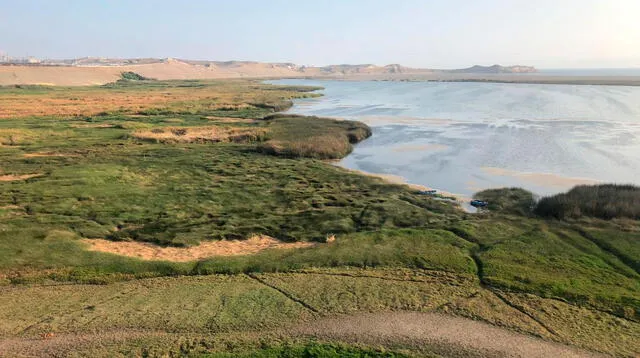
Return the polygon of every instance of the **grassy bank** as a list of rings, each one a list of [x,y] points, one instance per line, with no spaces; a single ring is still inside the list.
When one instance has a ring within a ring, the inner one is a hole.
[[[590,186],[586,185],[578,186],[566,193],[560,194],[554,196],[542,198],[535,208],[535,213],[541,216],[561,219],[587,217],[594,217],[604,219],[623,218],[640,219],[640,187],[629,185],[604,184],[606,185],[594,185]]]

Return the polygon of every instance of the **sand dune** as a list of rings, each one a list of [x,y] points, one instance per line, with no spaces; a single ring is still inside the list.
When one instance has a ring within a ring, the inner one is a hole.
[[[33,84],[69,86],[104,84],[118,80],[122,72],[133,71],[146,77],[162,80],[189,79],[265,78],[317,78],[359,80],[435,81],[468,81],[520,83],[577,84],[618,85],[640,85],[640,77],[582,76],[552,76],[527,73],[536,70],[525,66],[497,67],[487,67],[475,66],[468,69],[456,70],[438,70],[411,68],[395,64],[383,66],[369,65],[336,65],[320,67],[301,66],[289,63],[268,63],[237,61],[222,62],[178,60],[174,59],[156,60],[151,59],[122,65],[128,61],[120,60],[115,62],[103,61],[86,62],[90,64],[53,66],[35,65],[0,65],[0,85]]]
[[[294,68],[265,63],[232,63],[223,66],[190,64],[179,60],[168,60],[162,62],[146,64],[118,66],[0,66],[0,85],[27,84],[56,85],[63,86],[96,85],[113,82],[119,79],[122,72],[131,71],[146,77],[162,80],[195,79],[244,78],[304,77],[304,73]]]

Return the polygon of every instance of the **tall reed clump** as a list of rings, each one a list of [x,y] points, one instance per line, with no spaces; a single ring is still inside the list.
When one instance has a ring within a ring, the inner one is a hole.
[[[302,157],[321,159],[337,159],[345,157],[353,150],[353,144],[358,143],[372,135],[369,127],[363,123],[352,121],[343,121],[326,118],[297,116],[293,115],[275,115],[266,118],[270,132],[269,140],[258,145],[257,150],[263,153],[293,158]]]
[[[542,198],[535,207],[534,211],[537,215],[559,219],[586,217],[594,217],[603,219],[624,218],[640,219],[640,187],[632,185],[606,184],[600,185],[585,185],[577,186],[568,192],[548,197]]]

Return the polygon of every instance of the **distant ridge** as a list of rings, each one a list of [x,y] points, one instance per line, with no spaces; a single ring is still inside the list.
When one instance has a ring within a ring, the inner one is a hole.
[[[94,57],[81,57],[83,58],[56,60],[49,59],[37,60],[34,64],[42,66],[71,66],[78,67],[127,66],[175,63],[180,63],[209,68],[230,69],[248,69],[252,67],[267,69],[277,69],[298,72],[302,74],[318,75],[322,74],[327,75],[369,74],[418,73],[429,73],[433,72],[446,73],[528,73],[537,72],[536,68],[529,66],[503,66],[499,65],[487,66],[476,65],[468,68],[448,70],[442,69],[413,68],[395,64],[381,66],[370,64],[344,64],[321,66],[307,66],[290,63],[267,63],[252,61],[217,61],[164,58],[135,58],[129,59]]]
[[[510,66],[497,65],[487,66],[476,65],[468,68],[461,69],[450,70],[446,72],[459,73],[476,73],[485,74],[492,73],[496,74],[503,73],[534,73],[538,72],[536,68],[531,66],[524,66],[520,65]]]
[[[117,81],[123,72],[133,72],[143,77],[161,80],[248,78],[263,79],[286,78],[307,78],[357,80],[436,81],[471,81],[549,83],[567,83],[625,85],[629,84],[628,80],[596,78],[583,80],[548,76],[516,76],[512,74],[527,74],[537,72],[534,67],[521,65],[509,66],[496,65],[488,66],[476,65],[468,68],[451,70],[441,69],[414,68],[396,64],[390,64],[382,66],[371,64],[342,64],[323,66],[308,66],[291,63],[269,63],[250,61],[217,61],[168,58],[144,58],[130,59],[86,57],[77,59],[57,60],[35,60],[27,64],[19,63],[0,63],[0,85],[31,84],[56,85],[98,85]]]

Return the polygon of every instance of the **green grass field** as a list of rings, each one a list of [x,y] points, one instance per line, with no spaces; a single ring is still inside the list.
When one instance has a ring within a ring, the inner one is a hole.
[[[475,215],[402,186],[343,170],[322,159],[340,158],[372,133],[363,123],[272,113],[290,106],[290,99],[313,95],[310,88],[272,86],[250,81],[122,81],[108,86],[84,88],[0,88],[1,103],[19,103],[22,108],[0,121],[0,298],[0,338],[28,338],[50,333],[73,335],[143,330],[144,336],[127,335],[82,346],[86,355],[105,355],[116,350],[124,355],[188,354],[220,357],[232,354],[271,357],[315,356],[398,357],[436,353],[416,346],[373,347],[295,338],[277,329],[331,315],[394,311],[442,312],[467,317],[551,340],[616,355],[631,356],[640,351],[640,226],[636,220],[583,218],[560,220],[536,217],[531,211],[531,196],[517,189],[479,193],[493,203],[490,212]],[[264,234],[287,242],[315,242],[315,246],[299,249],[270,249],[252,255],[218,256],[191,262],[150,261],[88,250],[82,238],[140,242],[179,248],[210,241],[243,239]],[[119,108],[90,106],[81,114],[68,112],[39,115],[25,112],[31,100],[80,98],[99,95],[115,98],[123,93],[140,100]],[[175,97],[162,105],[152,104],[142,93],[166,93]],[[278,335],[275,344],[260,344],[260,330]],[[171,334],[170,344],[160,344],[153,334]],[[214,337],[220,333],[231,337],[223,344]],[[157,134],[170,139],[148,139]]]

